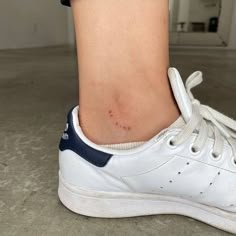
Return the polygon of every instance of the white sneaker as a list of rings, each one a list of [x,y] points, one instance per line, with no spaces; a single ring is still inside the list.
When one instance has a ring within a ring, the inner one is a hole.
[[[78,122],[78,106],[69,113],[67,126],[61,140],[59,157],[60,161],[59,184],[59,197],[63,204],[72,211],[86,216],[113,218],[160,214],[176,214],[188,216],[204,222],[221,229],[236,234],[236,122],[207,106],[202,105],[192,96],[191,89],[202,82],[202,72],[196,72],[189,77],[186,83],[186,90],[177,69],[171,68],[168,73],[174,94],[182,115],[174,124],[137,148],[129,150],[115,150],[104,148],[93,143],[84,136]]]

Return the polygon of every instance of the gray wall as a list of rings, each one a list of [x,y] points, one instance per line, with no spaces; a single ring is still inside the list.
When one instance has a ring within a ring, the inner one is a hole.
[[[67,18],[68,22],[68,43],[71,45],[75,45],[76,42],[75,33],[73,18],[73,16],[71,8],[69,8],[67,9],[68,15],[68,20]]]
[[[234,3],[234,10],[232,20],[232,22],[230,36],[229,44],[228,48],[231,49],[236,49],[236,0]]]
[[[75,39],[71,9],[60,5],[60,0],[0,0],[0,49],[11,48],[19,48],[45,46],[65,44],[75,44]],[[230,38],[229,49],[236,49],[236,2],[235,0],[234,12],[231,29]]]
[[[60,5],[60,0],[0,0],[0,49],[11,48],[18,48],[44,46],[63,44],[68,43],[68,10]]]
[[[230,38],[228,47],[223,48],[226,49],[235,49],[236,51],[236,0],[235,0],[234,5],[232,21],[230,33]],[[68,8],[68,31],[69,38],[68,43],[74,45],[75,43],[75,38],[73,25],[73,21],[71,12],[71,8]],[[177,0],[172,0],[175,1]]]

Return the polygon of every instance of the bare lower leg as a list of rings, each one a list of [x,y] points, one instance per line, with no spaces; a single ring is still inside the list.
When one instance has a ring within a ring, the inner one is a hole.
[[[169,126],[178,117],[179,113],[172,96],[167,76],[167,69],[169,65],[168,32],[168,0],[71,0],[74,17],[78,50],[80,93],[79,102],[80,108],[79,117],[82,128],[86,136],[98,144],[106,144],[139,141],[144,141],[150,138],[161,130]]]

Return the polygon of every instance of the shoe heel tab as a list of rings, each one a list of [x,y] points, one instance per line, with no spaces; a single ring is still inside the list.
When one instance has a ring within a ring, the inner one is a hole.
[[[59,149],[60,151],[71,150],[90,163],[98,167],[104,167],[109,161],[113,155],[111,154],[102,152],[91,147],[82,140],[77,133],[74,127],[73,116],[74,106],[69,112],[67,118],[67,122],[66,127],[62,135],[61,140],[59,145]]]

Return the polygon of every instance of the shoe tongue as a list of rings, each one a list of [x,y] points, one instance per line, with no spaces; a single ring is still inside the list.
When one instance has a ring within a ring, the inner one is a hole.
[[[170,68],[168,71],[168,74],[169,78],[173,93],[179,108],[182,114],[184,120],[187,122],[189,121],[192,115],[192,104],[190,99],[188,95],[182,79],[178,70],[174,68]]]

